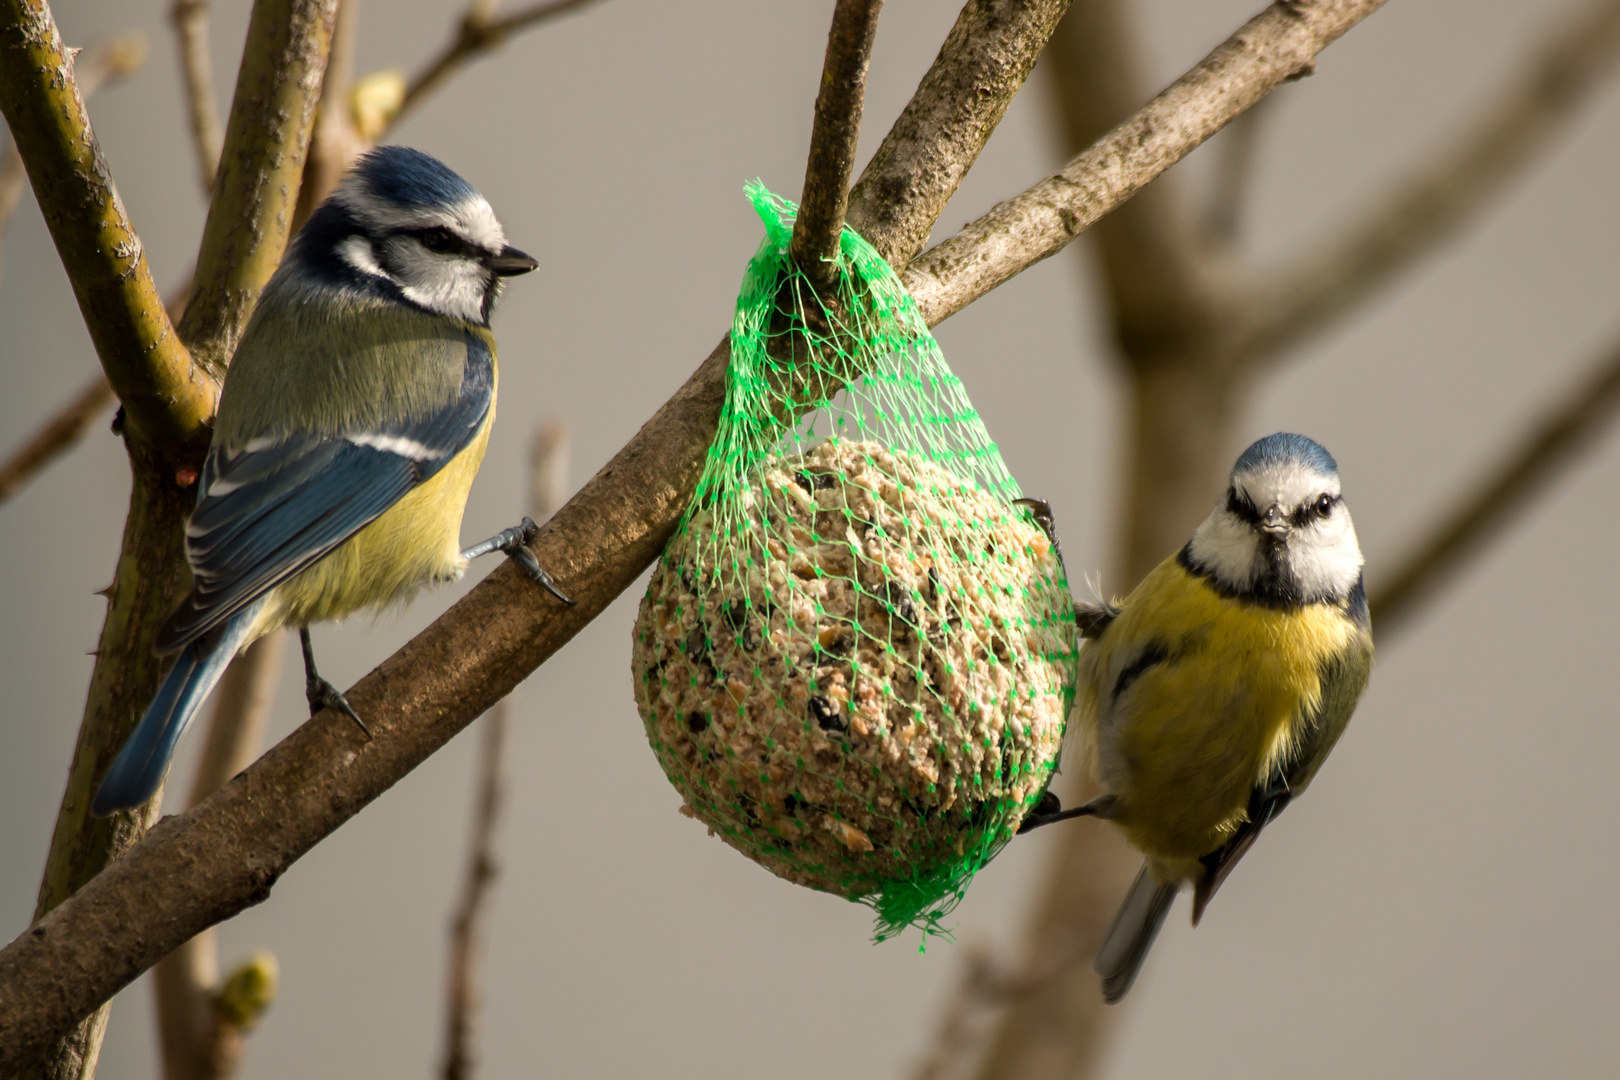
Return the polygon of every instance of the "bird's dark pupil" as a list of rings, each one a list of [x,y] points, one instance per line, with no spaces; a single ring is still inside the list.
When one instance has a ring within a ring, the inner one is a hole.
[[[421,235],[421,241],[428,249],[437,252],[449,251],[454,245],[454,239],[447,230],[440,228],[432,228],[424,231]]]
[[[1328,516],[1331,512],[1333,503],[1330,496],[1324,495],[1319,500],[1317,506],[1317,510],[1320,515],[1324,517]]]

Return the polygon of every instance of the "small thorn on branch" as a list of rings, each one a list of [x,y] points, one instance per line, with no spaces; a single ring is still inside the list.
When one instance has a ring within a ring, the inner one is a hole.
[[[792,260],[820,292],[836,281],[836,259],[849,199],[849,190],[863,111],[866,81],[882,0],[838,0],[833,16],[815,114],[803,191],[790,249]]]

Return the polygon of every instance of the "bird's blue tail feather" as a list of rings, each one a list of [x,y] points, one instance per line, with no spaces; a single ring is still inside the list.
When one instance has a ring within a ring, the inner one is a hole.
[[[262,600],[239,612],[220,628],[221,632],[187,645],[180,653],[132,735],[117,756],[96,793],[92,808],[94,815],[102,816],[141,805],[153,796],[162,783],[180,737],[219,680],[234,655],[241,648],[262,605]]]

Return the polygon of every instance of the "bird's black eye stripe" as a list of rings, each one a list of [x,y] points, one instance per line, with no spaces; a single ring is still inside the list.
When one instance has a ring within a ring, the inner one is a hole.
[[[1251,525],[1258,525],[1260,521],[1260,515],[1252,503],[1238,494],[1233,485],[1227,492],[1227,510],[1241,520]]]
[[[430,251],[441,254],[466,254],[469,245],[445,227],[432,227],[414,231],[414,235],[422,245]]]

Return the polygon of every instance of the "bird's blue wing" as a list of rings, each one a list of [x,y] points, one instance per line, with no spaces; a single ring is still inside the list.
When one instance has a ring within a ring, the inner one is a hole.
[[[186,549],[194,573],[194,589],[157,637],[158,652],[183,648],[286,579],[311,565],[393,506],[401,497],[434,475],[470,443],[487,416],[493,397],[493,358],[475,336],[468,334],[467,366],[458,400],[415,420],[403,420],[371,430],[334,435],[297,434],[277,439],[255,439],[236,452],[211,449],[200,478],[200,501],[187,526]]]

